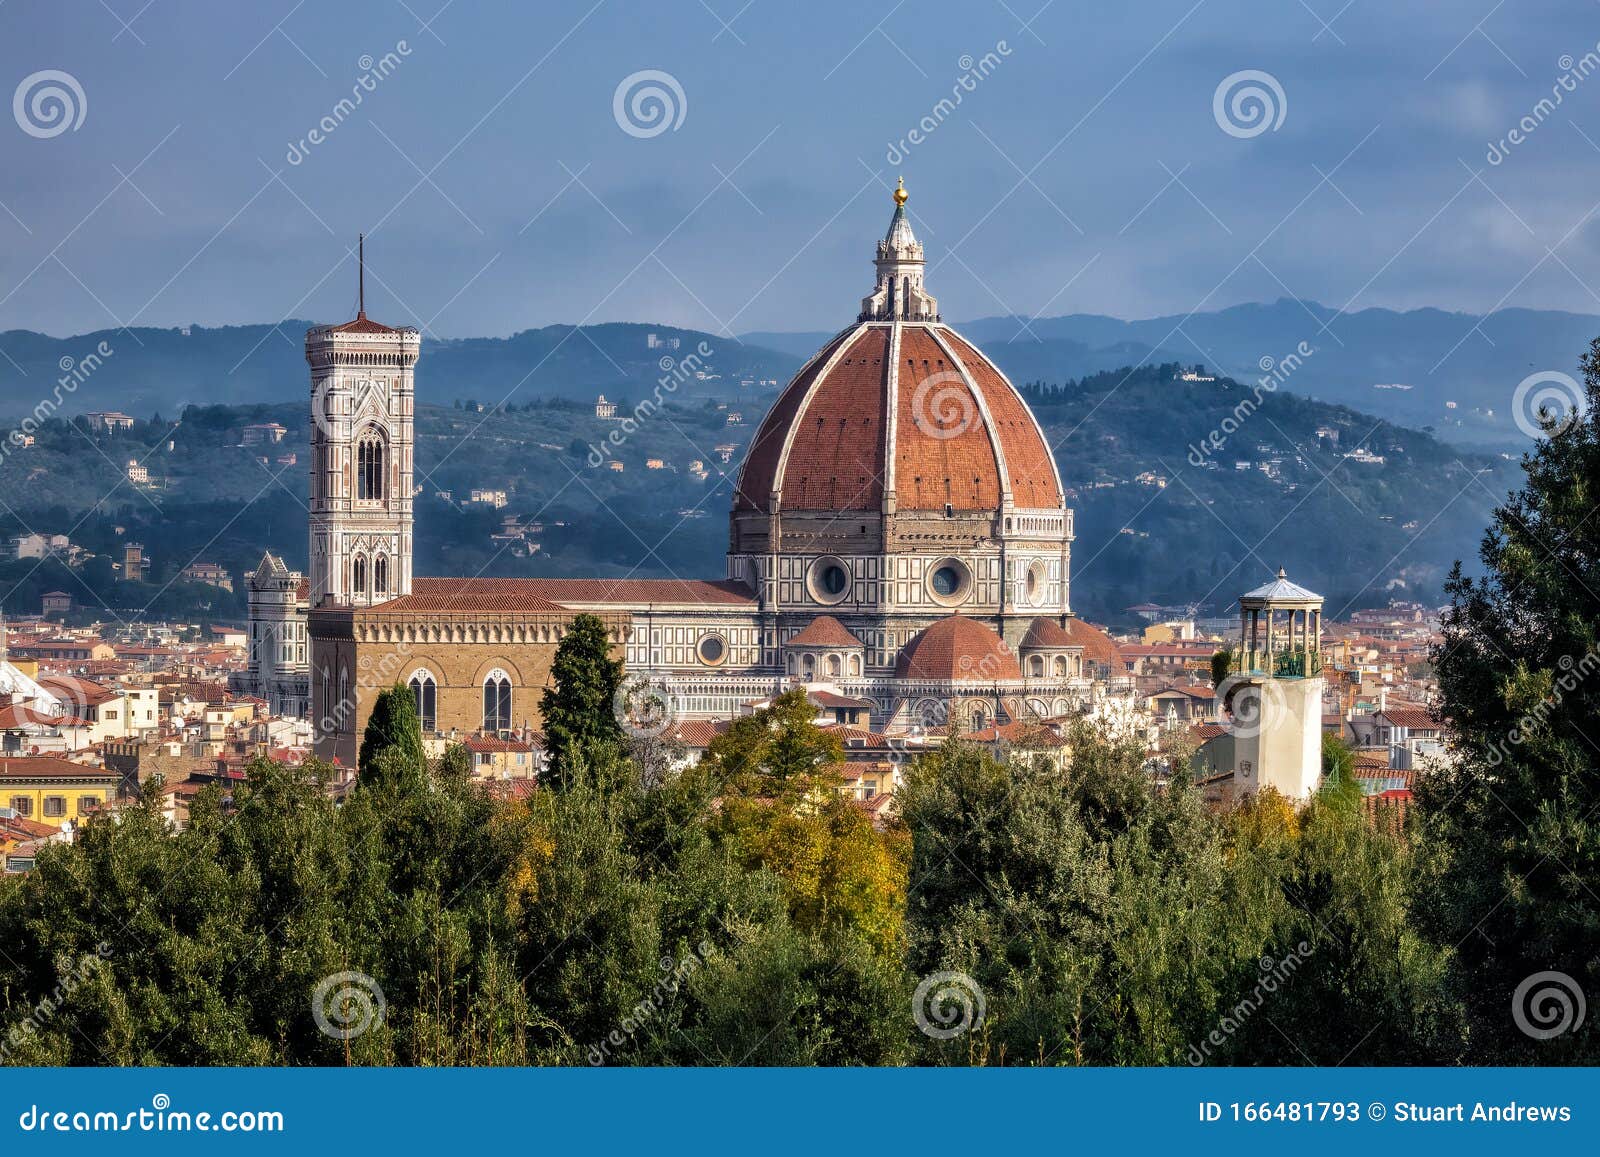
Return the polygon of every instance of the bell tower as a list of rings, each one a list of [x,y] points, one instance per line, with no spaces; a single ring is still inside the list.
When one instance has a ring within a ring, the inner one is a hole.
[[[416,328],[395,328],[370,320],[364,312],[364,236],[358,244],[358,314],[343,325],[317,327],[306,331],[306,354],[311,380],[310,606],[369,606],[411,592],[413,546],[413,460],[414,368],[420,352],[420,334]]]

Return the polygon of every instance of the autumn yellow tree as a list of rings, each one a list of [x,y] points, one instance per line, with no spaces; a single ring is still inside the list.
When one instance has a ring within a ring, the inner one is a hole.
[[[765,867],[781,879],[792,919],[799,928],[820,932],[838,928],[852,931],[886,954],[901,949],[910,842],[897,824],[881,832],[844,790],[842,749],[837,738],[815,724],[815,710],[798,688],[777,698],[770,707],[738,721],[712,744],[700,769],[719,786],[717,829],[747,867]]]

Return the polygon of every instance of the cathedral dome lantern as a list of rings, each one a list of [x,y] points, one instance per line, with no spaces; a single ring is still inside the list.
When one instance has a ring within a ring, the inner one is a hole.
[[[895,209],[885,238],[878,243],[875,263],[877,282],[873,292],[863,299],[859,321],[900,319],[918,321],[939,321],[937,301],[925,291],[923,283],[925,260],[923,246],[916,239],[905,208],[909,196],[901,180],[894,193]]]

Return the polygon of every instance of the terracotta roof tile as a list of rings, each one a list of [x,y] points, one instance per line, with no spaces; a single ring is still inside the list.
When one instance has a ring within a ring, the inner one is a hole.
[[[1020,644],[1020,650],[1037,649],[1074,648],[1082,645],[1081,641],[1074,639],[1069,631],[1054,619],[1044,616],[1033,618]]]
[[[416,578],[411,593],[356,612],[362,617],[429,612],[493,613],[564,613],[564,609],[528,586],[534,580],[482,578]]]
[[[379,334],[402,334],[404,330],[384,325],[366,317],[364,312],[358,314],[357,318],[339,325],[326,327],[333,332],[340,333]]]
[[[865,645],[835,618],[826,614],[815,618],[802,630],[786,641],[785,646],[814,647],[843,647],[860,648]]]
[[[849,345],[840,361],[819,385],[794,422],[795,433],[781,481],[783,509],[823,510],[876,509],[882,504],[885,432],[881,418],[889,331],[886,327],[866,328]]]
[[[972,392],[927,328],[907,326],[902,330],[899,365],[895,476],[897,502],[900,510],[941,510],[948,504],[959,510],[991,509],[1000,506],[999,476],[991,440]]]
[[[777,472],[788,430],[812,383],[821,372],[834,350],[854,332],[853,327],[836,335],[788,385],[768,412],[751,443],[739,480],[736,508],[749,510],[766,509],[777,480]]]
[[[902,650],[897,661],[898,678],[951,682],[956,681],[984,681],[1021,679],[1021,672],[1015,656],[1000,637],[989,627],[973,619],[957,614],[936,622],[911,640]]]
[[[952,346],[983,393],[1000,438],[1015,504],[1023,508],[1059,508],[1064,501],[1055,476],[1052,457],[1036,422],[1023,400],[1007,384],[1001,374],[985,356],[963,338],[946,328],[938,331]]]
[[[526,583],[531,592],[558,604],[611,603],[627,606],[646,604],[671,604],[749,606],[754,604],[754,596],[745,585],[735,580],[624,579],[527,579],[499,581]]]
[[[23,780],[37,778],[54,779],[81,778],[85,777],[119,779],[119,773],[102,768],[73,763],[62,759],[41,756],[37,757],[0,757],[0,780]]]

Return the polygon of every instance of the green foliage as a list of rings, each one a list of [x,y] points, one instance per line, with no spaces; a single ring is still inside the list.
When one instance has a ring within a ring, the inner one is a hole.
[[[378,693],[363,733],[358,755],[357,767],[363,778],[370,779],[376,772],[381,754],[393,748],[397,753],[396,766],[405,770],[420,769],[426,765],[420,725],[413,692],[405,686],[397,684]]]
[[[1498,508],[1479,552],[1487,574],[1477,581],[1454,573],[1442,644],[1434,656],[1443,703],[1460,759],[1418,785],[1422,852],[1421,918],[1437,943],[1451,950],[1454,991],[1468,1009],[1471,1060],[1593,1064],[1600,1060],[1600,1034],[1591,1015],[1580,1028],[1540,1041],[1520,1030],[1511,1013],[1514,994],[1525,979],[1546,970],[1564,973],[1593,1000],[1600,991],[1600,906],[1594,886],[1600,875],[1600,692],[1600,601],[1593,576],[1600,572],[1600,527],[1592,517],[1600,474],[1600,347],[1597,340],[1583,360],[1588,415],[1553,430],[1524,458],[1525,484]]]
[[[1052,1064],[1304,1063],[1417,1058],[1445,1033],[1437,1000],[1440,960],[1407,929],[1405,845],[1373,830],[1348,810],[1318,800],[1301,814],[1270,792],[1219,821],[1206,813],[1180,777],[1164,795],[1149,790],[1141,745],[1109,742],[1083,729],[1072,736],[1068,766],[1002,764],[975,748],[953,744],[918,761],[903,793],[904,818],[915,840],[907,926],[913,975],[953,970],[972,976],[987,998],[982,1036],[923,1044],[923,1058],[934,1062]],[[1270,1026],[1288,1023],[1288,1046]]]
[[[1496,1032],[1467,993],[1466,953],[1438,936],[1464,904],[1454,889],[1478,877],[1440,845],[1441,813],[1430,810],[1420,858],[1406,839],[1368,823],[1343,743],[1324,744],[1328,789],[1300,807],[1269,791],[1222,815],[1210,814],[1182,775],[1156,791],[1143,747],[1076,727],[1059,755],[1002,760],[960,740],[924,754],[905,772],[901,821],[879,830],[841,790],[840,750],[799,691],[732,725],[699,764],[669,775],[642,774],[662,756],[591,735],[568,742],[560,790],[499,802],[473,780],[459,747],[427,767],[407,692],[387,691],[365,738],[361,779],[340,805],[327,796],[327,766],[291,769],[258,760],[229,800],[214,786],[199,795],[184,831],[171,830],[152,795],[114,821],[90,820],[74,844],[46,847],[33,873],[0,882],[0,1059],[21,1064],[1397,1064],[1537,1055]],[[344,973],[383,993],[385,1016],[348,1040],[319,1028],[316,994]],[[917,1027],[948,1025],[922,990],[946,974],[985,1015],[967,1034],[941,1040]],[[1555,910],[1516,898],[1558,934],[1572,906]],[[595,687],[573,649],[570,688]],[[1422,878],[1429,910],[1419,926],[1414,880]],[[1522,854],[1501,828],[1501,856]]]
[[[815,726],[815,710],[798,687],[777,697],[769,708],[739,720],[713,742],[697,774],[714,782],[721,801],[714,829],[747,867],[768,869],[780,878],[792,921],[801,929],[822,933],[841,933],[892,958],[901,950],[909,845],[902,828],[879,833],[865,814],[842,791],[842,749],[837,737]]]
[[[624,675],[621,661],[612,657],[605,623],[595,615],[583,614],[576,616],[557,649],[550,673],[551,686],[542,693],[541,712],[550,761],[552,786],[564,786],[572,777],[573,766],[580,753],[620,742],[622,734],[616,716],[615,700]]]

